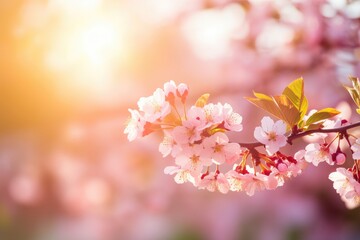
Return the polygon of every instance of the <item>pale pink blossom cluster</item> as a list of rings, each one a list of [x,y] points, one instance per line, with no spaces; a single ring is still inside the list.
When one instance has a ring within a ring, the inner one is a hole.
[[[317,143],[312,143],[308,145],[307,145],[305,149],[306,153],[305,154],[305,160],[310,163],[311,163],[316,166],[318,166],[320,162],[325,162],[331,165],[335,164],[334,163],[332,159],[332,154],[334,151],[332,147],[326,143],[321,143],[323,144]]]
[[[333,183],[334,188],[346,205],[346,207],[352,209],[360,206],[360,180],[359,182],[360,173],[358,164],[356,159],[355,165],[351,168],[347,169],[343,168],[336,168],[336,172],[332,172],[329,176],[329,178]]]
[[[311,134],[310,136],[306,136],[308,140],[313,141],[305,147],[305,153],[304,158],[306,162],[311,163],[315,166],[318,166],[320,163],[325,162],[330,165],[334,165],[335,162],[338,166],[344,164],[346,160],[346,156],[344,152],[340,148],[340,139],[339,135],[335,135],[332,133],[325,133],[324,132]],[[329,129],[338,128],[347,124],[347,121],[339,117],[335,120],[327,119],[323,121],[315,122],[317,124],[321,124],[321,129]],[[304,122],[317,111],[318,110],[311,110],[308,115],[304,116]],[[333,142],[338,139],[338,145],[334,147]],[[327,141],[328,137],[333,138],[331,142]]]
[[[231,131],[238,132],[242,131],[242,116],[234,111],[231,105],[219,103],[207,103],[208,96],[204,95],[193,105],[188,108],[187,103],[188,87],[182,83],[177,86],[173,80],[164,84],[164,89],[158,89],[149,97],[141,98],[138,102],[139,110],[129,109],[131,118],[124,132],[130,141],[156,131],[162,131],[163,139],[159,146],[159,150],[164,157],[171,156],[174,160],[174,164],[165,168],[164,173],[174,175],[175,180],[178,184],[189,182],[200,189],[225,193],[229,191],[243,191],[252,196],[256,191],[275,188],[283,185],[286,179],[300,174],[304,166],[304,153],[299,157],[286,156],[278,151],[287,144],[287,125],[281,120],[275,122],[269,117],[264,117],[261,122],[261,127],[255,128],[254,137],[265,146],[267,154],[263,154],[252,148],[241,148],[239,143],[230,142],[226,132]]]
[[[333,165],[343,165],[346,160],[346,155],[341,149],[341,141],[345,139],[351,147],[353,159],[360,159],[360,140],[358,139],[351,144],[350,135],[344,131],[334,132],[333,129],[340,128],[347,125],[347,121],[340,118],[335,120],[323,119],[314,123],[317,127],[312,137],[312,142],[292,156],[283,153],[279,150],[288,144],[292,144],[292,140],[305,129],[292,129],[282,120],[275,121],[266,115],[261,121],[261,126],[255,127],[254,136],[256,143],[232,143],[226,133],[230,131],[239,132],[243,129],[242,116],[234,111],[231,105],[219,103],[208,103],[209,94],[204,94],[193,104],[187,107],[187,97],[190,89],[183,83],[176,85],[174,81],[165,82],[163,89],[158,88],[151,96],[141,98],[138,102],[138,110],[128,109],[132,117],[124,131],[130,141],[159,130],[163,135],[163,139],[159,146],[159,150],[164,158],[170,156],[174,159],[174,163],[164,169],[165,174],[174,175],[175,182],[179,184],[189,182],[199,189],[206,189],[212,192],[217,191],[224,193],[231,191],[242,191],[251,196],[262,190],[271,190],[284,185],[286,180],[301,174],[308,162],[316,166],[323,162]],[[328,177],[334,182],[334,187],[350,209],[360,205],[360,195],[359,170],[357,162],[352,169],[339,168]],[[310,111],[308,115],[304,115],[303,122],[307,120],[318,111]],[[257,150],[258,147],[264,147],[264,153]]]
[[[335,149],[334,150],[334,146],[325,142],[326,143],[312,143],[306,146],[305,160],[310,163],[311,163],[315,166],[318,166],[320,162],[325,162],[329,164],[330,165],[334,165],[335,162],[337,165],[341,165],[345,163],[346,159],[346,157],[345,153],[341,150],[339,146]]]
[[[243,161],[235,168],[226,174],[229,180],[230,186],[230,190],[235,191],[245,191],[250,196],[254,195],[255,191],[264,190],[271,190],[284,185],[285,180],[300,174],[305,167],[303,156],[304,154],[300,151],[296,153],[294,157],[285,155],[279,152],[279,151],[270,156],[258,152],[252,154],[257,155],[257,157],[251,156],[251,161],[254,161],[253,168],[246,164],[246,158],[250,157],[251,154],[249,150],[245,150],[243,154]]]
[[[360,139],[356,139],[356,140],[351,147],[351,149],[353,152],[352,157],[354,158],[352,159],[359,160],[360,160]]]

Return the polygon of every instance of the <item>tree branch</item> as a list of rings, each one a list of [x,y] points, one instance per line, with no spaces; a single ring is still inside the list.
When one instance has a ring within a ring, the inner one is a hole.
[[[299,138],[315,133],[334,133],[332,132],[344,133],[349,129],[355,128],[360,126],[360,121],[358,122],[337,128],[327,129],[316,129],[303,132],[297,134],[291,135],[288,138],[288,142],[291,142],[296,139]],[[265,145],[259,142],[254,142],[252,143],[240,143],[239,142],[240,146],[251,149],[251,148],[255,148],[260,146],[264,146]]]

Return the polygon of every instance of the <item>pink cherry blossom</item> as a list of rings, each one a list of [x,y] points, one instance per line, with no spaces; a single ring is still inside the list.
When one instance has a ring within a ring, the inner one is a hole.
[[[286,141],[287,139],[285,135],[286,131],[286,124],[282,120],[278,120],[278,121],[274,123],[274,121],[269,117],[264,117],[261,121],[261,127],[256,127],[254,133],[254,137],[260,142],[264,144],[265,144],[266,150],[270,155],[274,154],[276,152],[282,147],[286,145]]]
[[[294,154],[294,159],[298,161],[299,162],[304,162],[304,157],[306,153],[307,152],[303,149],[298,151]]]
[[[172,134],[173,138],[176,142],[177,143],[182,145],[191,144],[201,139],[201,135],[202,131],[199,130],[189,122],[185,122],[184,121],[183,126],[178,126],[173,129]]]
[[[268,176],[263,174],[257,173],[259,174],[249,174],[242,186],[243,190],[244,191],[250,196],[254,195],[255,191],[259,191],[261,190],[268,189],[269,190],[274,189],[278,186],[278,182],[274,175],[272,175]]]
[[[164,90],[166,97],[166,98],[170,103],[170,104],[174,105],[175,101],[175,96],[179,97],[180,98],[182,103],[185,103],[188,93],[188,87],[186,84],[182,83],[181,83],[177,86],[175,82],[173,80],[169,80],[171,81],[165,83],[164,86]]]
[[[163,118],[164,117],[168,114],[170,113],[171,109],[169,102],[166,101],[164,92],[162,89],[158,88],[159,89],[156,89],[152,96],[147,97],[143,97],[139,99],[138,104],[139,110],[144,112],[144,119],[147,121],[152,123],[159,119]]]
[[[207,154],[213,161],[215,163],[219,165],[224,163],[225,162],[232,164],[238,159],[241,151],[240,146],[238,143],[229,143],[229,140],[226,134],[219,132],[218,132],[213,135],[205,139],[204,139],[203,143],[205,150],[205,154]]]
[[[340,118],[338,118],[334,120],[326,119],[323,124],[323,129],[328,129],[341,127],[342,125],[342,121],[343,119],[339,117]]]
[[[233,170],[229,171],[226,175],[230,184],[230,190],[233,191],[245,191],[247,195],[252,196],[254,195],[256,191],[259,191],[267,189],[269,190],[274,189],[279,186],[279,183],[274,174],[272,174],[268,176],[260,173],[254,174],[252,170],[248,168],[250,172],[245,174],[239,173]]]
[[[185,125],[186,124],[191,125],[195,127],[200,130],[202,130],[206,127],[206,123],[207,121],[205,112],[203,108],[193,106],[187,111],[186,118],[186,119],[183,124]]]
[[[178,153],[182,151],[182,150],[181,146],[178,145],[171,135],[165,135],[162,142],[160,143],[159,148],[159,152],[162,153],[163,157],[167,157],[170,153],[172,157],[175,157]]]
[[[192,175],[195,176],[200,174],[204,166],[210,166],[212,163],[211,158],[209,158],[205,155],[203,154],[204,150],[203,146],[198,144],[194,144],[183,149],[183,150],[175,159],[175,163],[183,168],[189,170]]]
[[[174,177],[175,182],[179,184],[184,184],[182,183],[190,182],[196,185],[196,183],[195,179],[191,174],[189,170],[185,169],[183,169],[179,166],[169,166],[164,169],[164,173],[167,174],[171,175],[176,174]]]
[[[170,81],[165,83],[164,86],[164,92],[166,96],[166,100],[168,100],[171,105],[174,105],[175,103],[175,99],[177,88],[177,87],[174,81],[172,80]]]
[[[132,141],[136,139],[137,138],[142,136],[144,131],[144,127],[146,122],[137,110],[129,109],[128,110],[131,114],[131,118],[126,127],[124,130],[124,133],[128,135],[127,137],[129,141]]]
[[[275,175],[278,181],[278,186],[282,186],[285,182],[285,180],[291,178],[291,177],[295,177],[300,174],[305,167],[303,156],[305,154],[305,150],[300,150],[293,156],[295,157],[285,155],[279,152],[278,152],[269,158],[273,160],[273,165],[269,164],[271,169],[270,170],[270,175]]]
[[[352,183],[354,181],[353,177],[353,173],[344,168],[337,168],[335,172],[330,173],[329,178],[330,180],[334,182],[333,185],[333,186],[337,193],[338,193],[341,195],[345,195],[348,190],[353,188]]]
[[[242,121],[242,116],[239,114],[233,111],[233,109],[231,105],[227,103],[225,103],[222,107],[223,116],[224,120],[224,124],[225,128],[231,131],[235,131],[237,132],[242,131],[243,127],[241,123]]]
[[[326,144],[312,143],[308,145],[307,145],[305,149],[306,151],[304,158],[306,159],[304,160],[315,165],[316,167],[321,162],[326,162],[331,165],[335,164],[334,163],[331,155],[334,151]]]
[[[202,131],[206,126],[206,119],[204,110],[201,108],[197,107],[193,107],[188,110],[187,115],[187,119],[182,122],[182,126],[178,126],[173,129],[172,134],[175,141],[180,144],[191,144],[201,139],[201,135]]]
[[[182,103],[185,103],[188,93],[188,89],[189,90],[187,85],[183,83],[180,83],[177,87],[177,96],[181,98]]]
[[[300,174],[301,174],[304,167],[305,166],[301,163],[300,162],[296,163],[282,163],[278,164],[277,168],[273,167],[271,170],[273,175],[277,177],[276,178],[278,181],[278,186],[283,186],[285,182],[285,180],[291,178],[291,177],[295,177]]]
[[[296,166],[297,165],[301,170],[303,170],[307,167],[308,163],[306,162],[304,156],[305,158],[306,150],[302,149],[298,151],[294,154],[294,158],[297,162]],[[295,174],[294,176],[296,176]]]
[[[173,80],[169,80],[171,81],[165,83],[164,86],[164,92],[166,96],[170,96],[168,95],[172,93],[174,95],[176,94],[177,88],[176,84]]]
[[[352,156],[354,160],[355,159],[360,159],[360,139],[356,139],[356,141],[352,144],[351,149],[353,152]]]
[[[287,169],[290,176],[295,177],[302,173],[302,172],[306,166],[307,165],[303,163],[305,162],[299,162],[295,163],[290,163],[292,164],[288,165],[288,169]]]
[[[202,178],[199,183],[199,188],[201,189],[206,188],[208,191],[213,192],[217,190],[222,193],[225,194],[229,191],[230,187],[229,183],[227,179],[224,174],[219,172],[220,171],[215,171],[217,172],[213,172],[209,173],[202,177]]]
[[[233,191],[242,191],[242,187],[244,176],[244,175],[234,170],[231,170],[226,173],[226,176],[230,185],[230,190]]]
[[[351,209],[358,207],[360,204],[360,184],[354,177],[353,172],[350,171],[344,168],[338,168],[337,167],[336,172],[332,172],[329,176],[329,180],[333,181],[333,186],[336,191],[341,197],[341,198],[345,203],[348,208]]]
[[[206,104],[203,109],[204,109],[207,123],[208,126],[212,125],[221,124],[219,123],[223,122],[223,117],[222,108],[221,104],[217,104],[209,103],[210,104]]]

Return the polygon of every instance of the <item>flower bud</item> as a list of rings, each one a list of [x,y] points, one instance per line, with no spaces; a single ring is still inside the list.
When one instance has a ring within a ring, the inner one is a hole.
[[[337,165],[341,165],[345,163],[346,159],[346,155],[344,153],[340,152],[336,152],[332,154],[332,159]]]

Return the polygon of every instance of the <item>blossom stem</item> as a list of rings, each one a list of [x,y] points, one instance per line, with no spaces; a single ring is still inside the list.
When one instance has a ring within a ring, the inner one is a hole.
[[[347,134],[346,131],[353,128],[358,127],[360,126],[360,121],[358,122],[337,128],[321,129],[315,129],[291,135],[288,137],[288,141],[290,144],[293,140],[315,133],[342,133],[346,135]],[[250,149],[253,149],[257,147],[264,146],[264,144],[259,142],[247,143],[243,143],[239,142],[240,146],[243,147]]]
[[[327,149],[329,149],[331,144],[337,139],[339,138],[340,133],[338,133],[336,137],[329,143],[327,145]],[[340,142],[339,140],[338,147],[339,147]]]
[[[179,112],[178,111],[177,107],[174,105],[173,107],[175,111],[178,116],[180,121],[181,121],[181,116]]]
[[[186,108],[187,110],[186,106],[186,102],[184,102],[182,103],[183,107],[183,110],[185,118],[186,121],[187,119],[187,112]]]

